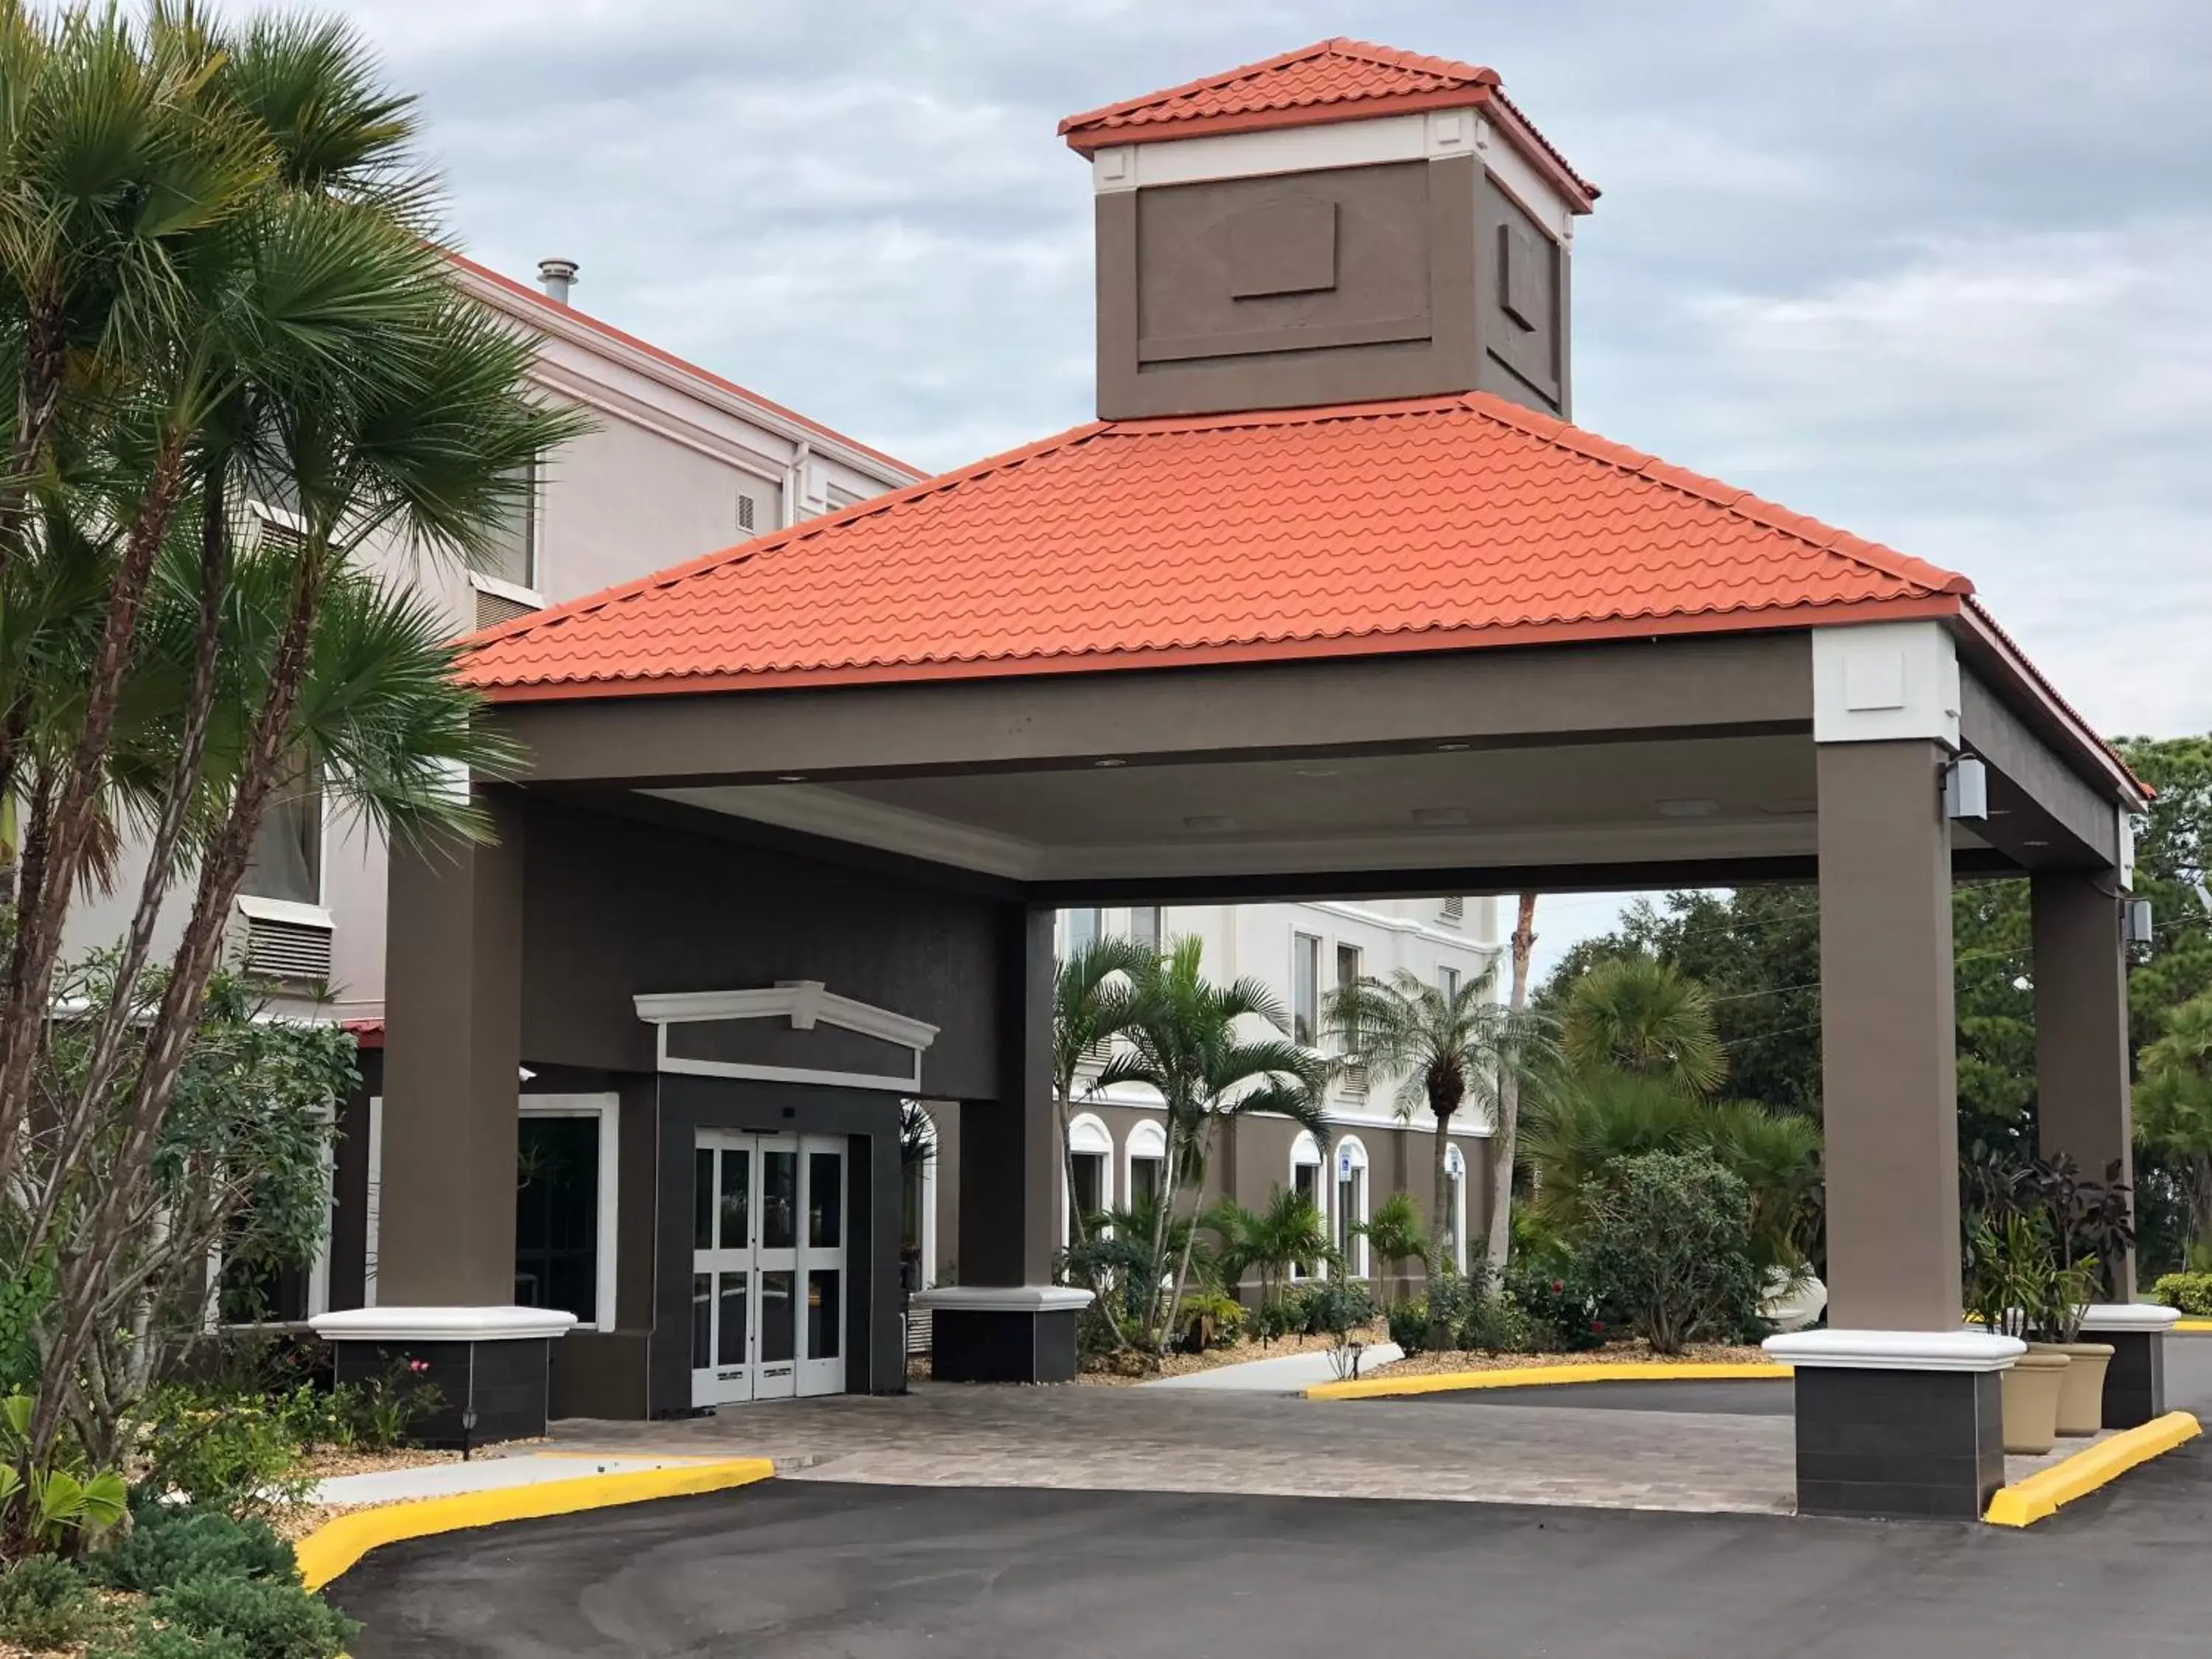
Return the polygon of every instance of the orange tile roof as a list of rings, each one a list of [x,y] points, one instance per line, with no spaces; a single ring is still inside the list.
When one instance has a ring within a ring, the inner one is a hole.
[[[572,306],[554,300],[539,290],[449,249],[446,256],[459,269],[534,307],[574,321],[591,331],[642,354],[668,368],[750,403],[805,430],[833,441],[908,477],[921,477],[922,470],[838,431]]]
[[[1579,175],[1504,94],[1500,76],[1491,68],[1418,54],[1338,36],[1265,60],[1066,118],[1058,127],[1073,149],[1085,152],[1108,145],[1360,119],[1442,108],[1489,106],[1531,159],[1564,185],[1569,201],[1585,211],[1600,191]]]
[[[1092,423],[913,487],[474,635],[463,677],[500,702],[1159,666],[1805,626],[1865,618],[1955,615],[1972,586],[1963,577],[1840,532],[1484,392],[1324,409]]]

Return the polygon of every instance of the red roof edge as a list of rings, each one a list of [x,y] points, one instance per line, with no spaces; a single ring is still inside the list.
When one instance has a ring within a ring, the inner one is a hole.
[[[2075,739],[2106,771],[2108,780],[2134,797],[2136,811],[2147,807],[2157,792],[2133,773],[2110,743],[2062,695],[1978,600],[1968,599],[1961,609],[1961,620],[1969,635],[2021,687],[2045,705],[2056,724]]]
[[[462,270],[545,312],[572,319],[590,331],[641,353],[664,365],[757,405],[775,416],[912,477],[926,477],[926,471],[789,408],[752,390],[579,309],[555,301],[532,287],[448,248],[445,255]]]
[[[355,1036],[357,1048],[364,1050],[380,1049],[385,1047],[386,1023],[382,1018],[345,1020],[340,1022],[342,1029]]]

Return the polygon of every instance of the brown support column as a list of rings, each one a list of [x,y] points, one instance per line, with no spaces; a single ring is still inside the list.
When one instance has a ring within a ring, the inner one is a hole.
[[[1831,1325],[1839,1328],[1956,1331],[1961,1318],[1949,836],[1939,801],[1943,748],[1928,740],[1823,744],[1817,750],[1827,1237]]]
[[[1052,1097],[1051,1030],[1054,963],[1052,911],[1009,904],[1003,911],[1000,929],[997,995],[999,1096],[995,1100],[961,1103],[959,1265],[963,1285],[1036,1285],[1048,1283],[1057,1238],[1055,1203],[1060,1180],[1057,1115]]]
[[[495,845],[392,849],[378,1295],[382,1306],[504,1306],[514,1301],[523,844],[520,799],[511,791],[478,787],[475,798],[494,821]]]
[[[2035,874],[2031,884],[2039,1149],[2045,1158],[2069,1154],[2088,1179],[2100,1181],[2116,1160],[2123,1180],[2132,1186],[2132,1142],[2126,973],[2117,889],[2111,872],[2059,871]],[[2115,1300],[2129,1302],[2135,1293],[2133,1256],[2130,1256]]]

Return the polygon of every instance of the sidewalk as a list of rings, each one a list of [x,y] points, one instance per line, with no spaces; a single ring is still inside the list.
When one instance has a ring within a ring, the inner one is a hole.
[[[1297,1395],[1311,1386],[1339,1380],[1330,1354],[1324,1350],[1239,1363],[1137,1384],[1142,1389],[1194,1389]],[[1382,1342],[1365,1347],[1359,1359],[1362,1373],[1402,1358],[1402,1352],[1395,1343]]]
[[[588,1452],[552,1451],[511,1455],[498,1455],[331,1478],[318,1483],[307,1501],[319,1505],[350,1506],[396,1503],[465,1493],[516,1488],[605,1474],[628,1474],[692,1465],[714,1459],[673,1455],[610,1455]]]

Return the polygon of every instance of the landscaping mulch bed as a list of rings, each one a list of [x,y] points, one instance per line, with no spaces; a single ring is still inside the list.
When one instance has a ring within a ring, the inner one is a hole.
[[[1362,1376],[1427,1375],[1466,1371],[1523,1370],[1577,1365],[1646,1363],[1656,1360],[1677,1360],[1703,1363],[1769,1364],[1767,1356],[1758,1347],[1712,1344],[1692,1344],[1679,1356],[1655,1355],[1648,1343],[1638,1340],[1579,1352],[1493,1353],[1469,1351],[1427,1352],[1386,1364],[1362,1366]]]

